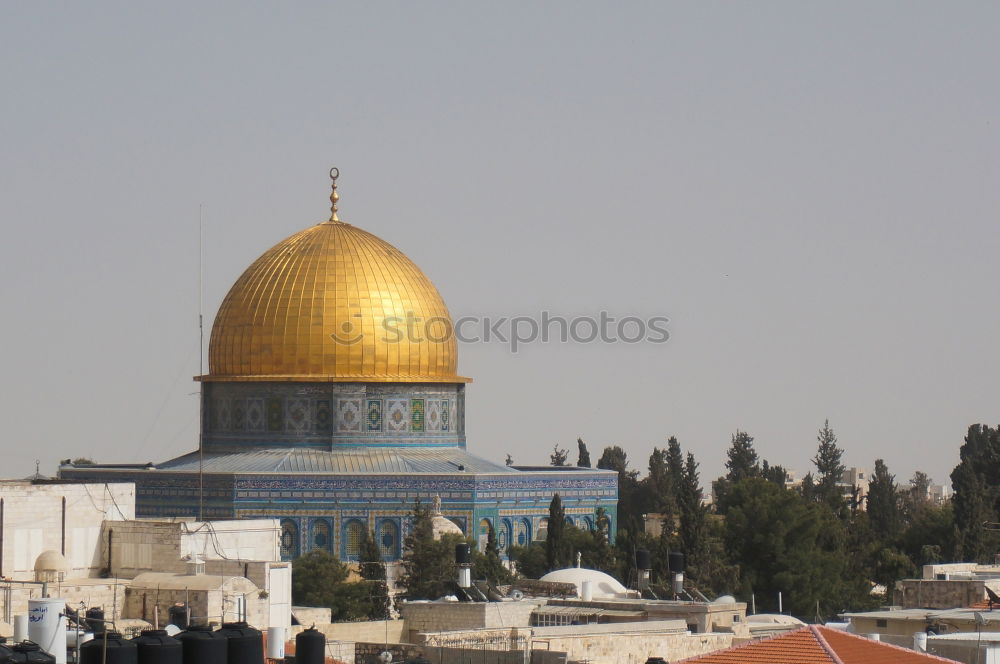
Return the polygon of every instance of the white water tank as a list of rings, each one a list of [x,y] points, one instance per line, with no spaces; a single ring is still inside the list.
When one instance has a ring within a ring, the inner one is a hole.
[[[919,631],[913,634],[913,649],[917,652],[923,653],[927,652],[927,632]]]
[[[267,657],[270,659],[283,660],[285,656],[285,631],[283,627],[269,627],[267,630]]]
[[[592,581],[588,579],[581,582],[581,599],[584,601],[591,601],[593,596]]]
[[[22,642],[28,639],[28,617],[25,613],[20,615],[15,615],[13,625],[13,634],[15,642]]]
[[[64,599],[56,598],[45,598],[43,599],[31,599],[28,603],[28,639],[39,645],[41,649],[55,657],[56,664],[66,664],[67,658],[65,623],[62,613],[66,604]]]

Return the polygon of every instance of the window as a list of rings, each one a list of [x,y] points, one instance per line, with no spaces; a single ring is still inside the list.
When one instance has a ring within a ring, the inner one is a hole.
[[[505,551],[509,548],[511,541],[511,525],[510,521],[505,519],[501,521],[498,536],[498,549],[501,551]]]
[[[281,521],[280,548],[280,552],[282,560],[290,560],[298,556],[298,528],[295,522],[289,519]]]
[[[881,628],[886,628],[887,626],[887,619],[876,619],[876,627]]]
[[[524,518],[517,522],[516,528],[515,541],[518,546],[527,546],[531,540],[531,527],[530,520]]]
[[[346,560],[355,561],[359,559],[361,546],[365,531],[365,525],[359,520],[353,519],[348,521],[345,527],[344,542],[344,552]]]
[[[546,540],[547,536],[548,522],[548,518],[542,518],[539,522],[538,528],[535,537],[535,541],[542,541]]]
[[[398,558],[399,528],[395,522],[386,520],[380,523],[378,538],[380,553],[383,559],[391,561]]]
[[[312,548],[325,550],[329,551],[331,546],[330,527],[328,522],[324,519],[318,519],[313,522],[312,529]]]

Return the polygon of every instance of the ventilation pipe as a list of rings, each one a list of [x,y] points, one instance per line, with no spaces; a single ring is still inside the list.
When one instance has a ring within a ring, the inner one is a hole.
[[[684,591],[684,573],[685,565],[683,552],[671,551],[668,555],[668,566],[672,581],[672,591],[675,596],[680,596]]]
[[[455,545],[455,561],[458,567],[458,577],[457,582],[459,587],[464,588],[468,588],[472,586],[471,579],[472,562],[471,559],[471,546],[467,543],[461,543]]]

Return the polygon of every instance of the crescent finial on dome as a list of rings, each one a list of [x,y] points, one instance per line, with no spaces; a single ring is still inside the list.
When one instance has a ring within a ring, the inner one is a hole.
[[[331,215],[329,221],[332,222],[340,222],[337,212],[337,205],[339,198],[337,191],[337,184],[336,182],[339,176],[339,169],[333,166],[330,170],[331,187],[332,189],[330,197],[331,205]]]

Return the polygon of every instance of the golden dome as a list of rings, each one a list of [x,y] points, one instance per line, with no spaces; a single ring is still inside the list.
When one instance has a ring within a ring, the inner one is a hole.
[[[286,381],[468,382],[457,374],[457,351],[450,315],[439,293],[422,271],[399,250],[372,234],[336,219],[336,213],[329,220],[294,234],[267,251],[244,272],[225,297],[214,322],[209,349],[209,374],[201,380]]]

